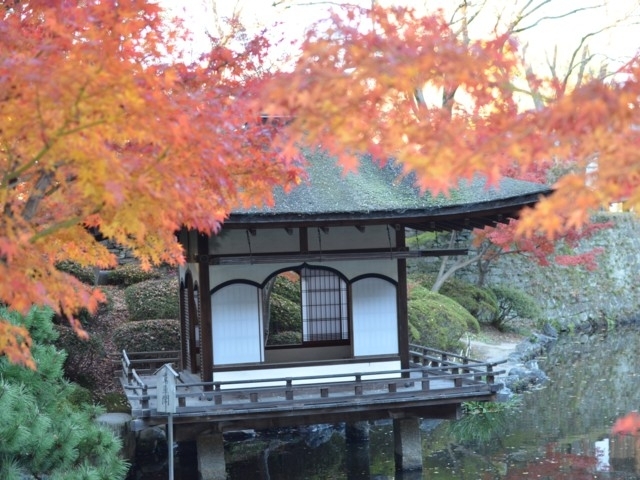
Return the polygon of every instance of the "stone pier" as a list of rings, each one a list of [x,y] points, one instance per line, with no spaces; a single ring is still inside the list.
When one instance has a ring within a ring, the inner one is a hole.
[[[394,440],[395,462],[396,470],[400,471],[421,470],[423,466],[420,424],[420,418],[412,418],[394,419],[393,424]]]
[[[201,480],[224,480],[227,478],[226,473],[226,466],[225,462],[223,434],[220,432],[211,432],[200,434],[196,440],[197,447],[198,469]]]

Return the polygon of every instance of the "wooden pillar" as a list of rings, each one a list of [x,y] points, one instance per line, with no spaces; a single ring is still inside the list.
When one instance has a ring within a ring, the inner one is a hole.
[[[223,436],[221,432],[213,432],[199,435],[196,440],[197,450],[198,471],[200,480],[224,480],[227,478],[226,471]]]
[[[197,250],[197,258],[199,273],[199,296],[201,319],[200,329],[201,335],[200,342],[202,379],[206,382],[213,382],[213,352],[211,303],[211,299],[209,271],[209,236],[198,233]]]
[[[423,466],[422,455],[421,434],[419,426],[420,422],[420,418],[406,418],[402,419],[393,419],[395,463],[396,470],[400,471],[421,470]]]
[[[396,300],[397,298],[397,321],[399,354],[402,369],[406,369],[410,368],[409,348],[408,308],[407,307],[408,298],[407,281],[407,274],[406,259],[399,258],[397,261],[397,273],[398,279]],[[400,250],[406,247],[405,236],[405,230],[403,226],[399,225],[395,227],[396,235],[395,234],[396,249]]]
[[[188,269],[183,281],[180,277],[180,273],[178,273],[178,279],[180,286],[179,309],[180,331],[181,337],[180,341],[181,347],[181,363],[180,368],[185,369],[188,364],[188,360],[187,356],[188,352],[187,342],[189,341],[188,334],[189,318],[188,291],[187,281],[188,279]],[[188,230],[183,227],[177,234],[178,241],[182,247],[187,264],[190,260],[190,256],[188,236]]]

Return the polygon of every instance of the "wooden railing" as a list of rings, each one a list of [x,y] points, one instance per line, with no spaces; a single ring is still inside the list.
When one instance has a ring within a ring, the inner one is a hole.
[[[411,345],[411,356],[418,367],[389,371],[361,372],[306,376],[183,383],[180,378],[175,388],[179,407],[185,407],[185,411],[203,410],[221,406],[229,408],[250,408],[291,404],[298,401],[308,404],[328,403],[332,399],[340,401],[350,398],[374,398],[409,393],[424,392],[423,395],[436,392],[440,395],[449,395],[453,398],[463,390],[474,391],[490,391],[497,373],[494,369],[497,363],[488,363],[417,345]],[[146,383],[133,366],[135,361],[143,362],[142,353],[128,355],[124,350],[122,354],[123,374],[126,379],[124,387],[130,400],[139,401],[141,410],[147,410],[156,398],[156,382]],[[147,352],[154,355],[148,362],[158,362],[159,369],[168,357],[158,357],[159,352]],[[444,380],[454,382],[450,388],[439,387],[433,391],[433,382],[441,382]]]
[[[137,371],[139,375],[149,375],[153,374],[161,367],[165,364],[170,363],[173,367],[177,369],[180,362],[180,351],[159,351],[139,352],[127,353],[124,349],[121,353],[121,360],[123,373],[128,379],[133,369]]]
[[[484,362],[480,360],[473,359],[464,355],[444,351],[429,347],[413,344],[409,344],[411,361],[415,364],[430,367],[448,367],[452,369],[452,372],[475,373],[474,380],[480,380],[484,377],[489,385],[495,383],[495,375],[504,372],[495,372],[492,368],[507,361],[505,360],[498,362]]]
[[[141,408],[145,409],[149,408],[149,387],[141,377],[152,375],[160,368],[167,363],[174,365],[178,365],[180,360],[180,351],[162,351],[136,352],[128,354],[122,349],[120,362],[122,378],[126,381],[125,389],[130,389],[135,395],[139,395],[141,404]]]

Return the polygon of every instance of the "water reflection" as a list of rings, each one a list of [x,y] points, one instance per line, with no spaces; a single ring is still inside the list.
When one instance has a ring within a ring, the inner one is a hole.
[[[640,479],[640,437],[610,437],[609,430],[616,418],[640,407],[640,392],[638,380],[640,369],[640,334],[634,330],[623,330],[603,335],[562,340],[539,365],[552,379],[545,388],[522,395],[519,408],[507,411],[500,425],[499,434],[480,440],[465,441],[454,435],[456,426],[447,422],[425,423],[423,431],[424,471],[400,474],[394,471],[393,437],[390,423],[372,425],[369,444],[351,444],[345,441],[343,429],[330,430],[314,442],[306,435],[284,433],[259,436],[256,440],[229,443],[227,453],[229,480],[327,480],[424,480],[510,480],[527,478],[552,480],[601,479]],[[186,452],[178,463],[177,480],[197,478],[194,468],[195,458]],[[140,480],[165,479],[160,476],[135,476]]]

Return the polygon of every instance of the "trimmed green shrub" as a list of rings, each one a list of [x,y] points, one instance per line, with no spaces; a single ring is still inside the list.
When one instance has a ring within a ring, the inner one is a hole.
[[[180,350],[180,325],[178,320],[141,320],[143,321],[130,322],[120,325],[113,333],[113,340],[118,352],[125,350],[129,352]]]
[[[464,333],[470,330],[475,332],[479,331],[479,325],[476,319],[463,307],[452,299],[440,294],[433,292],[426,288],[416,284],[410,289],[408,307],[408,317],[411,341],[426,346],[443,350],[456,351],[461,348],[460,339]]]
[[[507,328],[509,323],[518,318],[531,320],[538,322],[542,317],[542,311],[534,298],[521,290],[504,285],[496,285],[491,288],[498,301],[498,311],[492,323],[498,329],[503,330]]]
[[[268,345],[298,345],[302,344],[302,335],[300,331],[285,331],[277,333],[270,333],[268,340]]]
[[[161,277],[161,273],[156,269],[151,269],[147,271],[143,270],[138,263],[130,263],[121,265],[108,272],[106,280],[106,283],[112,285],[121,285],[126,287],[138,283],[149,280],[157,279]]]
[[[461,305],[482,324],[491,324],[498,313],[498,302],[494,292],[487,288],[480,288],[467,282],[456,279],[450,279],[444,283],[439,292],[441,294],[453,299]]]
[[[96,277],[96,273],[93,267],[88,267],[82,266],[75,262],[66,260],[57,263],[56,268],[61,271],[69,274],[73,276],[82,282],[88,285],[95,285]]]
[[[102,341],[94,335],[85,340],[79,338],[75,332],[70,327],[62,326],[56,326],[59,336],[55,343],[56,347],[65,351],[67,356],[64,365],[64,372],[66,378],[88,389],[93,389],[98,386],[105,373],[105,366],[109,363],[106,357],[106,353]]]
[[[150,280],[134,284],[125,289],[125,299],[131,320],[168,319],[179,319],[179,285],[177,277],[168,277],[156,280]]]

